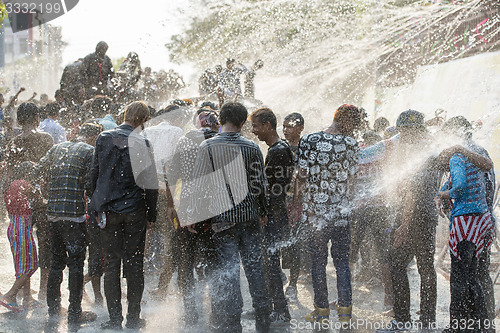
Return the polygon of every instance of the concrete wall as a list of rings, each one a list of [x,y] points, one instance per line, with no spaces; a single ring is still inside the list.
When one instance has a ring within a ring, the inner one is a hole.
[[[383,103],[380,108],[380,114],[388,115],[394,121],[400,112],[410,108],[418,110],[431,117],[436,109],[441,108],[447,110],[448,117],[462,115],[471,120],[475,120],[488,113],[500,110],[500,51],[457,60],[437,65],[419,67],[415,83],[410,86],[387,89],[383,95]]]

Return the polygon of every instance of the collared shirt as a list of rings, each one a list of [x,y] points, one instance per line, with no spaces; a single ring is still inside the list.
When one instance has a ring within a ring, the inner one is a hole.
[[[262,153],[256,143],[249,140],[234,132],[219,134],[201,143],[193,174],[195,181],[195,191],[198,195],[191,196],[188,214],[191,222],[200,222],[212,217],[212,228],[216,233],[230,228],[237,223],[242,223],[258,221],[259,217],[267,215],[267,207],[266,192],[267,182],[264,170],[264,162]],[[208,197],[208,201],[203,199]]]
[[[157,173],[160,177],[161,180],[165,174],[164,170],[167,165],[174,154],[176,146],[178,141],[184,134],[182,129],[172,125],[166,121],[162,121],[160,124],[144,129],[142,133],[151,143],[153,147],[155,162]]]
[[[92,146],[86,143],[73,139],[73,140],[54,145],[40,161],[38,168],[38,173],[44,176],[49,185],[47,215],[55,217],[68,217],[73,218],[80,217],[86,213],[86,208],[85,193],[89,193],[90,183],[90,172],[94,150]]]
[[[54,141],[54,144],[56,144],[67,141],[66,136],[65,129],[56,121],[52,119],[48,118],[41,122],[39,126],[39,130],[47,133],[51,135]]]

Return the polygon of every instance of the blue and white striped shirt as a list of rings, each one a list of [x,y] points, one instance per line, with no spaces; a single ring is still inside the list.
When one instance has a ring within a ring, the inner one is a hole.
[[[449,197],[454,200],[451,216],[452,217],[477,213],[483,213],[488,211],[488,208],[485,195],[485,182],[481,171],[464,156],[460,154],[454,154],[450,159],[449,163],[450,169],[450,178],[444,185],[441,190],[442,191],[449,189]]]

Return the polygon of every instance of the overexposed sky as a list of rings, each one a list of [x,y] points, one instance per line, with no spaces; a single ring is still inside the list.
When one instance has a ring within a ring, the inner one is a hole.
[[[184,11],[191,11],[189,0],[80,0],[76,7],[64,15],[50,22],[50,24],[62,27],[63,40],[68,44],[63,52],[63,66],[94,51],[97,43],[102,40],[106,41],[109,46],[107,54],[113,59],[125,56],[131,51],[137,52],[140,57],[142,67],[149,66],[155,70],[173,68],[182,72],[181,68],[169,62],[168,50],[163,46],[169,41],[171,36],[180,32],[182,26],[188,23],[187,16]]]

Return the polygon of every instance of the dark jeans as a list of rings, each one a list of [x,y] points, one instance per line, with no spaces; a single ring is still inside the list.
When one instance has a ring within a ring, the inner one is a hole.
[[[261,247],[261,232],[257,221],[239,223],[229,229],[214,234],[213,238],[217,250],[219,265],[210,284],[210,291],[212,311],[212,324],[215,332],[226,332],[237,333],[242,331],[241,318],[243,303],[240,285],[240,257],[247,278],[254,308],[257,316],[265,315],[270,316],[270,304],[265,283]]]
[[[425,227],[414,231],[410,231],[407,243],[397,248],[391,248],[389,254],[389,262],[391,273],[393,292],[393,306],[396,321],[406,322],[411,320],[410,311],[410,291],[407,266],[415,256],[420,277],[420,320],[425,324],[434,323],[436,316],[437,281],[436,271],[434,265],[435,243],[435,227]]]
[[[351,227],[351,243],[350,262],[353,263],[357,262],[360,248],[369,236],[369,232],[373,237],[378,257],[382,265],[388,262],[388,253],[390,242],[390,234],[386,231],[389,226],[388,215],[389,217],[389,209],[385,207],[367,207],[353,211],[353,215]]]
[[[88,271],[90,277],[98,277],[102,276],[103,272],[103,258],[101,238],[101,230],[97,223],[97,213],[94,212],[90,214],[90,218],[86,222],[86,229],[87,227],[86,239],[88,247],[89,254],[88,255]]]
[[[111,212],[106,212],[106,227],[101,230],[101,237],[105,264],[104,289],[110,320],[115,323],[121,323],[123,319],[122,313],[120,273],[122,258],[125,254],[126,260],[124,264],[126,267],[127,291],[128,308],[127,317],[127,321],[138,321],[141,310],[141,303],[144,287],[144,274],[143,265],[145,244],[146,226],[146,214],[144,208],[130,213],[122,214]]]
[[[55,315],[59,314],[61,301],[61,293],[60,288],[63,278],[63,271],[68,265],[69,273],[69,297],[68,320],[73,322],[79,319],[82,311],[81,306],[83,291],[83,273],[86,247],[85,244],[85,223],[79,223],[67,221],[58,221],[56,222],[50,222],[52,262],[48,278],[47,289],[47,302],[49,315]]]
[[[329,308],[327,281],[326,276],[326,268],[328,256],[328,244],[331,240],[331,254],[336,271],[337,277],[338,305],[342,307],[350,306],[352,302],[352,298],[351,275],[349,265],[350,237],[350,225],[337,227],[335,226],[328,226],[320,230],[315,230],[311,232],[311,237],[308,243],[308,248],[311,254],[312,266],[312,278],[314,293],[314,301],[315,305],[321,308]]]
[[[490,266],[491,246],[490,248],[483,250],[478,260],[478,278],[483,290],[485,300],[488,313],[488,318],[493,325],[495,318],[495,305],[494,286],[491,277],[489,268]],[[485,238],[485,244],[487,241]]]
[[[480,330],[487,321],[488,317],[483,290],[478,278],[478,261],[475,255],[475,244],[469,241],[462,241],[457,244],[457,249],[461,259],[460,261],[452,254],[450,254],[451,260],[450,287],[451,296],[450,305],[450,326],[457,332],[482,332],[487,330]],[[478,326],[480,320],[482,325]]]
[[[195,266],[200,262],[204,265],[206,277],[211,278],[213,270],[215,266],[216,254],[212,238],[213,233],[209,224],[203,223],[199,223],[194,226],[197,233],[192,233],[186,228],[181,228],[178,232],[178,243],[180,250],[180,256],[181,260],[178,261],[178,285],[183,297],[185,316],[186,321],[194,321],[198,319],[198,312],[196,308],[196,301],[194,293],[194,288],[195,284],[194,273]]]
[[[274,307],[274,311],[281,313],[288,312],[287,303],[283,289],[283,283],[281,275],[280,253],[281,243],[283,236],[285,225],[288,224],[288,219],[287,212],[284,210],[283,215],[277,216],[269,216],[268,224],[264,227],[263,254],[264,272],[269,294],[271,298]]]

